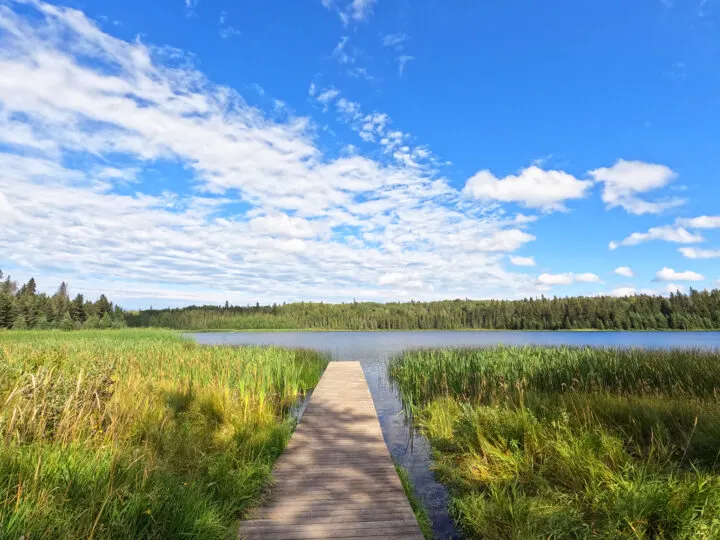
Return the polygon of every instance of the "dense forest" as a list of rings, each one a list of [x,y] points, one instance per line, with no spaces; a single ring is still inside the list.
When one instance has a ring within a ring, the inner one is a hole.
[[[283,305],[237,307],[195,306],[178,309],[150,310],[125,313],[128,326],[153,326],[180,329],[335,329],[362,330],[441,329],[571,330],[576,329],[619,330],[720,330],[720,290],[698,291],[691,289],[688,294],[675,293],[668,297],[645,295],[622,297],[589,297],[528,299],[514,301],[474,300],[452,300],[436,302],[327,304],[323,303],[295,303]]]
[[[67,284],[63,282],[52,296],[37,292],[37,286],[34,277],[21,286],[9,276],[5,277],[0,269],[0,328],[20,330],[31,329],[58,329],[69,330],[85,328],[114,328],[126,326],[123,311],[108,300],[103,293],[96,302],[86,301],[82,294],[78,294],[71,300],[69,296]]]
[[[193,306],[175,309],[126,311],[115,305],[103,294],[95,301],[87,301],[81,293],[70,299],[67,284],[63,282],[52,296],[38,292],[34,278],[20,285],[0,271],[0,329],[63,329],[135,327],[161,327],[186,330],[223,329],[327,329],[342,330],[461,329],[553,330],[593,329],[606,330],[720,330],[720,290],[698,291],[691,289],[688,294],[674,293],[668,297],[658,296],[544,298],[507,301],[489,300],[451,300],[435,302],[325,304],[305,302],[270,306],[230,306]]]

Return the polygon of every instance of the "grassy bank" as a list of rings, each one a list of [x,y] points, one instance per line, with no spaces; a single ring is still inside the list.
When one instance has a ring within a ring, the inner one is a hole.
[[[74,332],[0,332],[0,537],[5,538],[227,538],[237,521],[258,501],[272,465],[289,438],[294,424],[285,413],[298,396],[316,384],[327,362],[317,353],[271,348],[200,347],[170,332],[146,330],[111,330]]]
[[[711,352],[619,350],[532,347],[465,350],[433,350],[408,352],[390,366],[391,377],[400,389],[408,409],[433,446],[439,478],[451,488],[452,514],[468,537],[492,539],[518,538],[720,538],[720,354]]]

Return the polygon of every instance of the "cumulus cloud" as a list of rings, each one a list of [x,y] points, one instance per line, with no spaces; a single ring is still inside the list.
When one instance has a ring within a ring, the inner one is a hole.
[[[702,249],[690,247],[686,247],[684,248],[679,248],[679,252],[685,257],[691,259],[705,259],[720,258],[720,250],[716,249]]]
[[[564,210],[566,201],[585,197],[593,182],[580,180],[565,172],[552,170],[546,171],[536,166],[532,166],[521,171],[516,175],[509,175],[503,178],[498,178],[487,170],[480,171],[468,180],[463,191],[466,196],[481,200],[504,202],[513,202],[531,208],[537,208],[545,211]]]
[[[654,240],[658,240],[675,243],[688,244],[704,242],[705,240],[701,235],[691,232],[684,228],[675,226],[660,226],[649,229],[646,233],[635,232],[620,242],[611,242],[609,246],[612,251],[620,246],[632,246]]]
[[[510,256],[510,261],[514,266],[532,267],[536,265],[536,263],[533,257],[514,256]]]
[[[656,273],[656,280],[668,282],[673,281],[701,281],[705,279],[701,274],[691,271],[678,272],[673,269],[665,267]]]
[[[172,289],[179,298],[226,295],[237,300],[290,299],[407,298],[406,294],[420,294],[423,298],[464,297],[523,297],[539,291],[532,278],[504,270],[505,255],[536,239],[497,211],[472,205],[430,169],[416,165],[433,157],[426,148],[409,146],[405,135],[375,113],[363,113],[359,105],[336,96],[333,101],[359,132],[370,133],[385,152],[373,158],[353,153],[330,158],[321,151],[311,120],[289,114],[281,122],[248,105],[235,90],[210,82],[181,51],[118,39],[100,30],[81,11],[32,1],[14,12],[12,4],[0,6],[0,217],[0,258],[17,268],[32,269],[40,278],[62,272],[62,278],[102,276],[117,283],[118,290],[157,291],[164,299]],[[409,293],[406,285],[378,285],[380,278],[400,268],[412,268],[420,287]],[[155,183],[158,173],[167,176],[160,191]]]
[[[622,297],[631,296],[637,293],[637,289],[633,287],[622,287],[611,290],[611,295],[615,297]]]
[[[615,269],[614,273],[617,275],[625,277],[634,277],[635,274],[631,268],[626,266],[622,266]]]
[[[596,274],[590,273],[582,273],[580,274],[570,273],[552,274],[544,273],[537,278],[537,283],[540,285],[549,287],[559,285],[569,285],[577,283],[597,283],[602,281]]]
[[[639,195],[668,186],[678,175],[666,166],[638,161],[628,161],[620,159],[613,167],[605,167],[592,170],[588,173],[597,181],[604,184],[602,199],[609,208],[620,207],[633,214],[658,214],[670,208],[677,207],[685,202],[679,199],[669,199],[658,201],[648,201]]]

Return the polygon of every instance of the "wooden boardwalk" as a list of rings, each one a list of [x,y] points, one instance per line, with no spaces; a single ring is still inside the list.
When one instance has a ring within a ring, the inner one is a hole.
[[[275,484],[271,491],[271,498],[265,506],[257,510],[252,520],[241,523],[239,538],[275,540],[386,538],[397,538],[419,540],[423,538],[385,444],[373,402],[359,362],[331,362],[320,381],[301,420],[286,449],[274,467]]]

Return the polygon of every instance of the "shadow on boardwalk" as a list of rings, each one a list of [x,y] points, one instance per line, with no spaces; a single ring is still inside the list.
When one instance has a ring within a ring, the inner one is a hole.
[[[268,503],[255,511],[252,520],[241,523],[240,538],[278,540],[296,540],[320,538],[393,538],[423,539],[386,447],[369,390],[359,362],[331,362],[313,395],[299,425],[285,451],[276,464],[273,474],[275,481]]]

